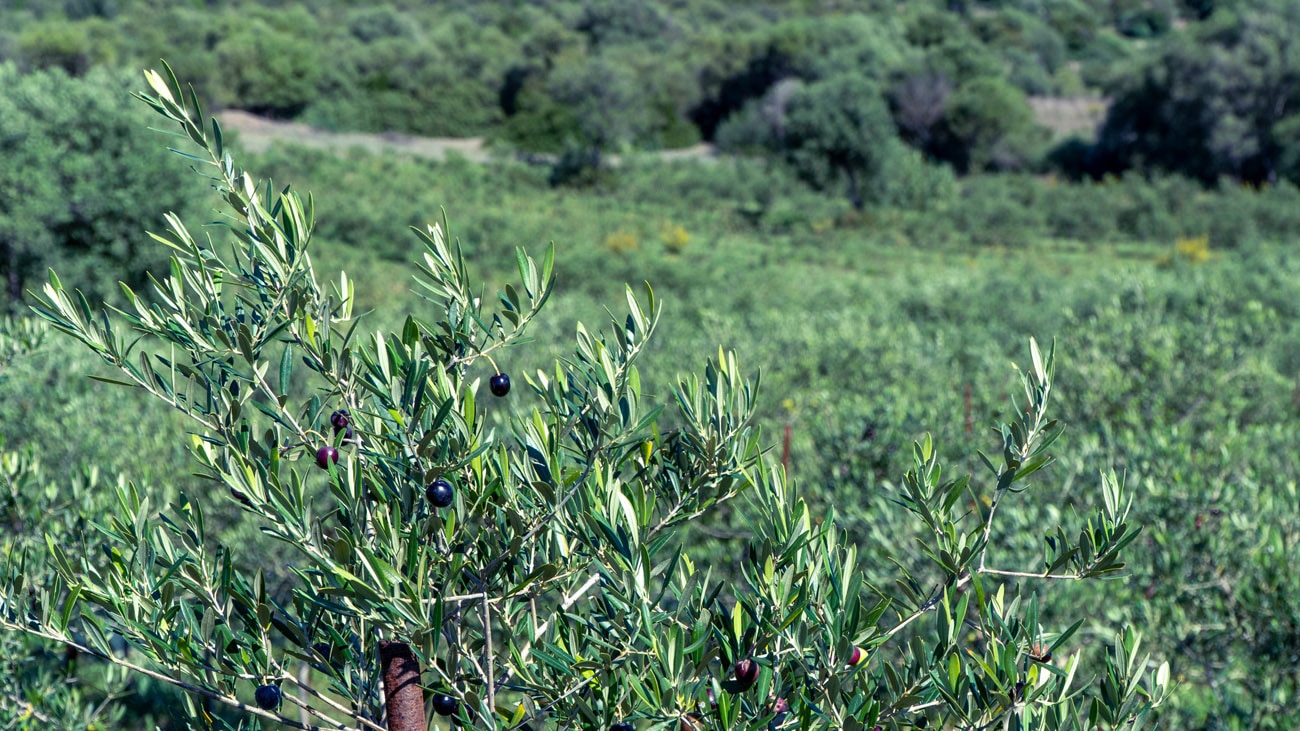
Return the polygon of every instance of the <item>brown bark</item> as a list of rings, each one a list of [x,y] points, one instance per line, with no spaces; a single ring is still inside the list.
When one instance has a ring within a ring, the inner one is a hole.
[[[964,407],[965,419],[964,424],[966,433],[973,433],[972,396],[972,390],[971,385],[968,381],[964,387]]]
[[[380,641],[379,649],[387,715],[387,728],[391,731],[426,731],[427,725],[424,709],[424,696],[420,681],[420,666],[411,648],[407,643],[396,641]]]
[[[9,266],[7,275],[8,307],[12,312],[18,312],[22,297],[21,285],[22,279],[18,269],[18,257],[16,250],[10,249],[9,256],[7,257]]]

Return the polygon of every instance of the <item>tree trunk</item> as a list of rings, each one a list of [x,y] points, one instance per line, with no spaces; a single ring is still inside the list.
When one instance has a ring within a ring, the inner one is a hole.
[[[385,695],[385,703],[387,715],[387,728],[391,731],[426,731],[427,725],[424,709],[424,696],[420,681],[420,666],[411,648],[407,643],[396,641],[379,641],[379,652]]]
[[[855,170],[850,166],[845,165],[844,169],[848,177],[849,189],[848,196],[852,206],[855,211],[859,211],[863,210],[864,202],[859,187],[858,177]]]
[[[22,297],[21,286],[22,279],[18,270],[19,258],[16,248],[6,245],[2,248],[6,250],[8,263],[7,282],[7,290],[9,297],[7,309],[14,312],[18,311]]]

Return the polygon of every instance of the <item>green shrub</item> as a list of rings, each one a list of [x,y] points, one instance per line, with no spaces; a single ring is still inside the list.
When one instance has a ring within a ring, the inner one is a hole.
[[[634,73],[628,67],[599,58],[586,59],[557,67],[549,76],[547,82],[547,95],[573,111],[581,137],[576,141],[596,153],[596,167],[600,167],[599,152],[614,150],[631,142],[647,132],[651,125],[650,111],[640,94]]]
[[[929,213],[932,217],[947,215],[960,196],[960,184],[951,167],[927,162],[919,151],[908,149],[898,150],[887,170],[887,174],[881,176],[876,186],[880,192],[876,196],[882,205]]]
[[[1254,221],[1260,236],[1276,243],[1290,240],[1300,232],[1300,187],[1288,181],[1282,181],[1274,185],[1265,186],[1259,190],[1254,200]]]
[[[60,69],[73,76],[85,75],[93,66],[115,64],[116,52],[109,24],[101,19],[72,23],[59,19],[32,24],[22,31],[17,38],[17,52],[25,66],[35,69]]]
[[[1045,226],[1053,237],[1069,239],[1085,242],[1102,242],[1115,240],[1119,235],[1118,199],[1113,186],[1097,183],[1082,182],[1078,183],[1052,183],[1043,188],[1040,203],[1043,209]]]
[[[198,198],[179,182],[185,179],[163,150],[149,143],[139,110],[129,104],[127,79],[103,69],[94,69],[83,78],[71,78],[60,69],[22,74],[12,64],[0,65],[0,85],[8,91],[0,100],[0,155],[7,161],[0,169],[0,260],[4,262],[6,302],[16,309],[34,278],[43,276],[47,267],[57,264],[69,279],[98,298],[117,294],[108,281],[117,278],[140,286],[148,271],[166,263],[162,253],[141,241],[140,231],[168,211],[189,212]]]
[[[1115,3],[1113,10],[1115,27],[1122,34],[1136,38],[1150,38],[1163,35],[1171,29],[1175,4],[1170,0],[1122,0]]]
[[[726,118],[719,126],[716,132],[714,141],[720,151],[737,154],[764,154],[779,148],[779,140],[777,131],[763,113],[763,105],[760,100],[753,100]]]
[[[852,207],[861,209],[878,189],[900,147],[889,112],[879,89],[875,84],[853,75],[841,75],[799,88],[790,98],[780,142],[786,157],[803,180],[818,188],[836,188],[844,191]]]
[[[974,16],[971,21],[971,30],[984,44],[1004,52],[1014,49],[1026,52],[1024,58],[1049,75],[1065,63],[1066,53],[1065,43],[1052,27],[1034,15],[1014,9],[1003,9],[993,14]]]
[[[1082,0],[1056,0],[1044,6],[1048,23],[1059,32],[1070,50],[1077,51],[1087,46],[1100,30],[1101,18]]]
[[[1045,96],[1052,95],[1055,90],[1053,76],[1033,53],[1019,48],[1009,48],[1004,53],[1010,67],[1007,80],[1009,84],[1030,96]]]
[[[950,137],[943,156],[961,171],[1017,171],[1026,169],[1041,153],[1041,147],[1046,141],[1045,131],[1037,126],[1025,95],[1004,81],[994,77],[979,77],[957,87],[948,102],[945,121]]]
[[[996,55],[988,48],[966,33],[959,33],[945,38],[942,42],[927,48],[924,57],[924,69],[930,72],[945,77],[957,87],[980,78],[1000,78],[1001,65]]]
[[[1276,100],[1294,98],[1300,91],[1296,80],[1300,62],[1283,50],[1300,25],[1292,3],[1272,1],[1243,6],[1239,13],[1202,25],[1185,35],[1176,36],[1110,86],[1115,100],[1099,138],[1099,146],[1104,153],[1105,170],[1135,169],[1179,173],[1211,185],[1224,176],[1256,184],[1275,181],[1286,158],[1288,108]]]
[[[1179,233],[1178,221],[1168,206],[1168,202],[1156,187],[1150,184],[1142,175],[1128,174],[1111,183],[1118,200],[1117,211],[1117,226],[1121,234],[1133,240],[1153,241],[1172,241]]]
[[[953,215],[959,235],[976,246],[991,246],[1023,248],[1039,238],[1045,229],[1046,215],[1039,203],[1042,187],[1041,183],[1029,176],[993,175],[970,176],[962,182],[961,198],[953,210]]]
[[[277,117],[293,117],[302,112],[315,97],[324,59],[319,44],[309,40],[318,28],[316,19],[304,9],[297,8],[281,13],[227,15],[230,28],[214,49],[218,63],[226,72],[222,78],[224,95],[219,100],[223,105],[239,107],[260,114]]]
[[[1063,482],[1049,504],[1026,505],[1007,513],[1008,523],[1030,533],[1088,498],[1086,465],[1099,459],[1143,478],[1144,501],[1134,509],[1156,527],[1143,535],[1132,581],[1109,584],[1103,593],[1068,589],[1042,609],[1053,617],[1084,604],[1097,607],[1097,623],[1141,622],[1183,683],[1161,718],[1161,727],[1287,728],[1297,716],[1285,705],[1297,682],[1278,657],[1293,650],[1294,610],[1271,600],[1300,589],[1275,563],[1298,560],[1292,538],[1299,515],[1293,497],[1297,471],[1283,436],[1300,424],[1294,400],[1296,260],[1283,247],[1269,252],[1223,252],[1202,265],[1160,270],[1121,263],[1092,249],[1080,266],[1047,275],[1042,260],[1013,257],[976,263],[955,262],[941,269],[924,265],[872,285],[867,292],[836,296],[838,307],[819,301],[814,335],[796,335],[801,313],[750,319],[745,326],[770,334],[756,354],[759,362],[791,363],[794,372],[768,372],[767,388],[791,395],[791,410],[770,417],[793,426],[792,474],[824,487],[809,498],[820,504],[861,505],[861,510],[845,511],[844,524],[852,537],[885,556],[905,552],[912,535],[888,517],[889,490],[910,455],[894,447],[926,428],[950,448],[953,460],[988,443],[988,425],[1003,417],[1004,387],[988,375],[1014,354],[998,346],[1014,332],[1063,332],[1061,345],[1077,355],[1060,371],[1060,382],[1074,384],[1059,409],[1069,424],[1070,456],[1062,457]],[[852,394],[836,389],[842,382],[855,384]]]

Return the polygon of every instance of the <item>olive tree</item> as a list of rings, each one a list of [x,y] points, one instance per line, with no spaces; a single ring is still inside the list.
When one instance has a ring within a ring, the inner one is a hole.
[[[63,644],[186,690],[194,726],[277,723],[296,728],[425,729],[431,712],[475,728],[915,728],[920,727],[1086,729],[1142,726],[1166,693],[1169,668],[1149,663],[1132,628],[1119,628],[1103,667],[1089,674],[1075,629],[1039,622],[1037,585],[1117,575],[1120,552],[1137,534],[1121,479],[1102,474],[1097,512],[1071,528],[1050,526],[1040,557],[1023,566],[999,567],[998,511],[1033,487],[1063,426],[1047,416],[1055,355],[1032,342],[1015,420],[998,428],[987,477],[947,479],[932,440],[920,440],[895,498],[919,525],[923,552],[894,566],[864,565],[830,514],[814,514],[750,424],[758,386],[742,376],[736,354],[720,352],[697,374],[678,378],[667,404],[656,403],[635,366],[660,321],[661,305],[648,286],[601,332],[578,325],[572,355],[511,380],[493,364],[505,348],[520,348],[556,284],[552,248],[539,259],[517,253],[518,280],[492,301],[481,298],[443,224],[416,231],[426,247],[414,280],[428,303],[393,332],[363,330],[347,275],[328,287],[318,280],[310,253],[314,213],[311,199],[255,181],[227,153],[218,124],[208,121],[169,70],[146,74],[152,92],[140,96],[194,146],[182,154],[210,176],[226,205],[226,223],[198,236],[176,215],[155,239],[172,250],[170,274],[154,282],[150,301],[125,288],[128,305],[110,316],[51,278],[36,312],[118,369],[117,384],[145,391],[191,418],[194,467],[214,488],[158,507],[130,481],[118,481],[115,508],[100,519],[97,549],[47,541],[48,571],[34,554],[7,555],[0,569],[0,625]],[[279,592],[210,534],[203,505],[214,499],[233,500],[266,535],[293,550],[292,585]],[[729,503],[742,512],[752,541],[734,569],[687,542],[689,528]]]

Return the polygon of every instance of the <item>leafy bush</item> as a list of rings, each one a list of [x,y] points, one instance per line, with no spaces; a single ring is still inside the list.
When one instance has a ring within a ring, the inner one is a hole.
[[[378,13],[349,15],[349,33],[331,36],[326,51],[333,61],[321,77],[303,118],[326,128],[383,132],[394,130],[423,135],[471,137],[484,134],[503,121],[498,88],[519,56],[511,41],[495,28],[485,27],[463,13],[446,13],[426,24],[390,9],[387,15]]]
[[[1114,188],[1118,198],[1117,225],[1122,234],[1136,240],[1172,241],[1180,232],[1178,220],[1159,188],[1150,184],[1142,175],[1129,174],[1116,181]]]
[[[11,728],[27,728],[35,721],[63,728],[120,728],[129,708],[124,704],[111,702],[129,681],[126,671],[55,643],[9,631],[0,636],[0,722]],[[0,555],[5,563],[21,562],[30,575],[37,576],[49,568],[39,556],[45,552],[45,537],[65,545],[81,540],[91,528],[87,517],[103,513],[108,507],[107,490],[95,468],[52,474],[30,450],[10,451],[0,441],[0,525],[5,526],[5,539],[0,544]],[[29,622],[29,617],[13,617],[18,621]],[[0,346],[5,345],[5,337],[0,334]]]
[[[0,638],[0,721],[6,728],[29,728],[35,723],[52,724],[60,728],[118,728],[129,710],[127,704],[112,702],[131,683],[126,671],[50,642],[17,633],[4,633]],[[97,467],[82,464],[74,468],[51,468],[40,459],[33,444],[14,450],[0,434],[0,526],[4,526],[0,544],[0,561],[22,563],[30,575],[39,575],[49,567],[42,559],[47,539],[65,545],[84,540],[90,527],[88,518],[108,510],[108,490]],[[9,380],[22,381],[22,374],[11,380],[13,364],[21,366],[47,343],[48,328],[34,318],[0,317],[0,388]],[[26,425],[20,415],[8,410],[8,421]],[[13,434],[21,439],[31,434]]]
[[[908,77],[933,77],[953,90],[983,79],[1031,94],[1095,94],[1104,89],[1120,101],[1100,173],[1156,166],[1212,182],[1225,173],[1257,182],[1291,174],[1289,104],[1266,104],[1269,87],[1291,97],[1283,31],[1293,19],[1281,0],[1214,13],[1213,2],[1144,1],[980,3],[976,13],[970,3],[857,3],[848,9],[814,10],[796,2],[768,7],[650,0],[622,5],[564,0],[546,3],[455,3],[443,9],[403,3],[356,7],[335,1],[306,4],[245,0],[193,5],[122,0],[19,5],[1,10],[0,57],[11,57],[23,68],[59,66],[78,74],[93,66],[146,62],[166,54],[192,79],[201,100],[299,120],[330,129],[488,137],[530,152],[559,153],[572,146],[590,146],[592,130],[620,123],[600,119],[600,109],[618,101],[616,117],[633,121],[629,144],[650,149],[673,148],[713,139],[732,120],[727,143],[751,147],[758,130],[751,107],[788,79],[813,83],[849,73],[891,89]],[[1168,107],[1137,139],[1131,139],[1130,98],[1147,111]],[[1013,146],[1017,169],[1033,166],[1042,150],[1030,139]],[[628,88],[577,114],[574,102],[605,86]],[[1208,156],[1161,152],[1185,137],[1190,148],[1211,147]],[[1218,98],[1202,109],[1172,109],[1178,99]],[[921,143],[925,153],[964,166],[962,159]],[[575,78],[581,74],[608,77],[612,86]],[[979,118],[998,136],[999,115]],[[1219,48],[1213,60],[1195,49]],[[1132,78],[1153,76],[1151,89]],[[1160,130],[1160,117],[1178,130]]]
[[[1175,4],[1170,0],[1122,0],[1114,4],[1115,27],[1124,35],[1137,38],[1148,38],[1160,36],[1168,32],[1172,24]]]
[[[0,155],[7,161],[0,169],[0,259],[4,262],[6,299],[10,309],[18,306],[34,276],[40,276],[50,265],[58,265],[72,281],[96,297],[115,293],[105,282],[117,278],[138,286],[145,281],[147,271],[166,262],[155,248],[141,245],[140,230],[169,210],[186,213],[198,198],[180,181],[185,179],[163,150],[148,142],[139,110],[129,104],[127,79],[102,69],[94,69],[81,79],[71,77],[59,69],[22,74],[11,64],[0,65],[0,85],[8,91],[0,100]]]
[[[1045,227],[1045,214],[1038,202],[1042,186],[1030,176],[985,176],[968,177],[963,183],[961,199],[952,212],[957,229],[970,243],[980,246],[1025,247],[1035,240]]]
[[[17,40],[17,50],[26,65],[36,69],[60,69],[73,76],[85,75],[93,66],[114,65],[116,55],[110,27],[105,21],[96,20],[73,24],[60,20],[47,21],[31,25],[20,33]]]
[[[1013,9],[1003,9],[995,13],[973,17],[971,21],[971,30],[984,43],[992,48],[1005,50],[1014,49],[1023,51],[1027,60],[1032,59],[1030,65],[1037,67],[1050,76],[1065,62],[1066,52],[1064,41],[1052,27],[1034,15]]]
[[[763,154],[779,148],[779,130],[775,129],[769,115],[764,114],[764,105],[761,100],[753,100],[726,118],[717,128],[714,141],[720,151],[738,154]]]
[[[1254,183],[1276,180],[1288,154],[1282,145],[1290,141],[1285,133],[1290,107],[1286,101],[1300,98],[1296,72],[1300,61],[1284,50],[1300,24],[1300,17],[1292,3],[1273,1],[1252,4],[1233,16],[1209,22],[1188,36],[1177,38],[1127,76],[1116,80],[1111,87],[1116,98],[1099,138],[1099,173],[1133,168],[1177,172],[1212,184],[1223,175]]]
[[[244,14],[228,19],[232,26],[215,48],[218,65],[227,71],[222,81],[228,94],[219,100],[224,106],[235,106],[273,117],[293,117],[301,113],[314,98],[324,59],[318,44],[306,39],[315,36],[316,19],[304,9],[298,8],[270,14],[254,14],[251,18]]]
[[[557,67],[548,80],[548,93],[551,98],[573,110],[582,137],[579,141],[597,152],[610,150],[629,143],[649,129],[648,110],[639,94],[633,73],[624,66],[595,58]]]
[[[997,79],[1000,75],[1000,61],[993,51],[964,33],[946,37],[942,42],[927,48],[924,57],[924,70],[943,77],[957,86],[982,78]]]
[[[1024,94],[1003,81],[992,77],[980,77],[957,87],[948,103],[945,121],[950,137],[943,149],[944,159],[951,161],[959,171],[1006,170],[1023,170],[1037,157],[1038,149],[1045,141],[1045,136],[1037,126]]]
[[[1097,13],[1093,12],[1083,0],[1057,0],[1054,2],[1045,4],[1044,9],[1048,23],[1059,32],[1069,49],[1076,51],[1085,47],[1099,31],[1102,20]]]
[[[880,186],[892,158],[900,152],[892,121],[880,90],[875,84],[854,75],[841,75],[797,89],[790,98],[781,143],[787,158],[802,178],[818,188],[844,188],[853,207],[860,210]]]
[[[1113,241],[1119,236],[1117,198],[1112,186],[1100,183],[1055,183],[1044,186],[1039,203],[1044,213],[1044,223],[1047,230],[1055,237],[1087,242]]]

